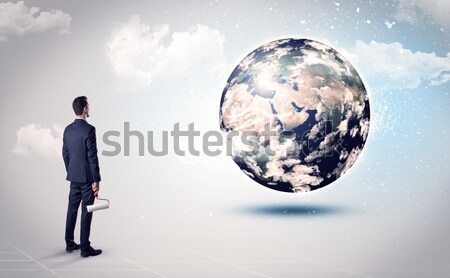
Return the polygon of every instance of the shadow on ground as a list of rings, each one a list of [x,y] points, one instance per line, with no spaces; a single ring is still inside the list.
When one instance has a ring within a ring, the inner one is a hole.
[[[266,216],[294,217],[299,217],[322,216],[350,213],[351,209],[344,207],[328,205],[314,204],[309,205],[299,204],[257,204],[259,205],[254,205],[238,207],[233,211],[236,212],[246,214]]]

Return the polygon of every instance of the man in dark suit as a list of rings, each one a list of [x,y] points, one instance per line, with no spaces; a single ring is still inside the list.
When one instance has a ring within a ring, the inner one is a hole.
[[[97,256],[103,252],[100,249],[96,250],[91,247],[89,239],[92,216],[92,212],[88,214],[86,206],[93,204],[95,199],[98,195],[101,179],[97,152],[95,127],[86,122],[86,118],[89,117],[89,105],[85,96],[74,98],[73,105],[73,109],[76,115],[76,119],[65,128],[63,138],[63,146],[62,153],[67,173],[67,180],[70,181],[70,190],[65,233],[66,251],[70,253],[74,250],[81,249],[81,257]],[[74,242],[74,232],[79,206],[82,200],[82,204],[80,246]]]

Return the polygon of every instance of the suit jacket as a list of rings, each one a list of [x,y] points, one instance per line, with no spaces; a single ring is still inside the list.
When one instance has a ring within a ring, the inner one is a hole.
[[[97,154],[96,135],[95,127],[91,125],[82,119],[74,119],[76,120],[64,129],[62,154],[64,161],[67,174],[66,178],[68,181],[82,183],[89,183],[101,181],[99,163]]]

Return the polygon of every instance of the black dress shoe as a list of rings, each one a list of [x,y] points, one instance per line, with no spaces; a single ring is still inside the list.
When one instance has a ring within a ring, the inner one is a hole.
[[[96,256],[101,254],[102,252],[102,250],[100,249],[94,249],[91,247],[88,248],[90,249],[83,251],[83,249],[80,253],[80,256],[84,258],[86,258],[90,256]]]
[[[79,250],[80,249],[80,245],[75,243],[74,241],[73,243],[66,245],[66,251],[67,253],[71,253],[75,250]]]

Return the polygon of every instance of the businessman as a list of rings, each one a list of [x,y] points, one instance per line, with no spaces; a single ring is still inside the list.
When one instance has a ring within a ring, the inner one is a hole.
[[[65,128],[63,138],[63,145],[62,154],[64,161],[67,174],[67,180],[70,181],[70,189],[65,234],[66,248],[66,252],[70,253],[81,248],[80,254],[83,258],[100,255],[103,251],[92,248],[89,240],[92,217],[92,212],[88,214],[86,206],[94,204],[94,200],[98,195],[101,179],[97,152],[95,127],[86,122],[86,118],[89,117],[89,105],[86,96],[81,96],[74,99],[72,107],[76,115],[75,121]],[[82,200],[81,228],[80,237],[80,245],[76,244],[74,240],[74,232],[79,206]]]

